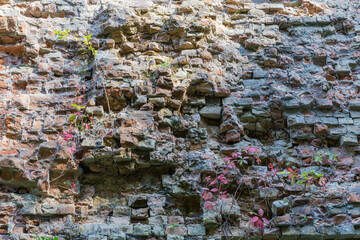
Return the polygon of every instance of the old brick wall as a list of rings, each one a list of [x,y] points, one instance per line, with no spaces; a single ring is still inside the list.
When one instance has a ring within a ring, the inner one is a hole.
[[[262,149],[262,164],[248,166],[244,178],[248,184],[232,216],[231,239],[360,239],[360,161],[358,143],[360,132],[360,61],[360,0],[140,0],[0,0],[0,239],[29,239],[33,232],[43,236],[58,236],[62,239],[156,239],[180,240],[221,239],[224,233],[218,223],[222,212],[203,209],[200,193],[206,174],[211,173],[213,163],[246,146],[256,146]],[[80,139],[81,151],[77,153],[74,160],[58,139],[58,133],[68,129],[67,119],[74,111],[71,103],[85,103],[88,112],[104,118],[104,125],[92,136]],[[294,185],[275,180],[266,189],[256,183],[268,170],[269,162],[279,169],[293,165],[302,171],[315,170],[324,174],[329,181],[325,187]],[[79,34],[91,33],[98,53],[93,60],[78,53],[81,44],[72,39],[57,40],[53,30],[66,30]],[[264,208],[271,225],[262,231],[249,225],[249,212]],[[337,153],[337,162],[330,164],[313,164],[312,157],[319,151]],[[106,101],[105,90],[109,97],[111,116]],[[79,86],[86,86],[82,94],[77,91]]]

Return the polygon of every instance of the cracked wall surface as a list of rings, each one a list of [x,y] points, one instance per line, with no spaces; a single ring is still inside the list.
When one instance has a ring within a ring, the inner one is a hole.
[[[358,146],[360,131],[360,1],[356,0],[124,0],[107,1],[101,0],[0,0],[0,239],[30,239],[34,232],[44,236],[57,236],[61,239],[127,239],[208,240],[226,239],[219,220],[226,209],[205,210],[201,197],[201,187],[205,182],[204,178],[213,171],[212,164],[247,146],[261,147],[261,165],[248,164],[243,179],[247,184],[232,215],[233,222],[228,227],[232,239],[360,239],[360,159]],[[58,138],[58,133],[68,129],[67,119],[75,111],[71,103],[86,102],[86,111],[104,120],[104,124],[91,135],[80,138],[81,151],[76,153],[75,162]],[[302,172],[314,170],[329,178],[325,187],[294,185],[278,180],[265,187],[258,184],[259,178],[267,174],[269,162],[277,168],[296,167]],[[80,35],[90,33],[98,54],[92,59],[79,54],[80,44],[72,38],[57,40],[53,30],[66,30]],[[249,212],[264,208],[266,217],[271,219],[271,225],[263,230],[252,227]],[[312,164],[313,156],[320,151],[337,153],[337,161],[332,164]],[[77,95],[78,86],[84,86],[83,95]]]

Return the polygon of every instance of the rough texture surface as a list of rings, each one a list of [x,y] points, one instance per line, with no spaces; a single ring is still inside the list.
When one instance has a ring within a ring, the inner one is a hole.
[[[301,186],[276,182],[267,188],[258,188],[256,176],[264,174],[264,167],[252,165],[247,171],[248,190],[244,191],[236,218],[240,219],[230,228],[234,239],[360,239],[360,162],[358,140],[360,133],[360,61],[360,2],[356,0],[294,0],[280,1],[258,0],[134,0],[130,1],[76,0],[0,0],[0,239],[28,239],[33,232],[69,239],[177,239],[221,239],[223,233],[218,225],[219,212],[203,210],[199,192],[206,173],[211,172],[211,164],[238,149],[251,145],[262,148],[262,161],[280,167],[295,166],[304,172],[317,149],[338,153],[336,164],[311,167],[331,177],[325,188],[315,187],[306,190]],[[83,98],[88,104],[87,111],[100,115],[109,113],[103,89],[109,94],[110,108],[116,116],[104,124],[104,130],[94,138],[82,139],[81,165],[69,161],[70,157],[57,140],[58,133],[66,128],[66,120],[73,111],[71,103],[77,102],[76,88],[81,82],[87,86]],[[78,33],[91,32],[98,52],[89,69],[87,59],[78,55],[78,43],[66,39],[57,41],[53,31],[66,29]],[[261,232],[248,225],[248,212],[260,207],[266,210],[266,216],[273,219],[270,227]],[[106,137],[106,129],[113,129],[113,135]],[[270,206],[260,201],[267,196]]]

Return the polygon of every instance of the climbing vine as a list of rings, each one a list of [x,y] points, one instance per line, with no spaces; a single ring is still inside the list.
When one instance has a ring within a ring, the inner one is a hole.
[[[252,183],[246,178],[244,173],[249,170],[249,166],[256,165],[260,166],[263,162],[260,158],[261,149],[250,146],[240,150],[239,152],[233,152],[230,157],[225,158],[219,163],[213,165],[213,170],[212,174],[205,177],[205,185],[202,189],[202,197],[204,208],[208,211],[219,211],[223,208],[222,204],[224,204],[223,200],[227,198],[231,199],[230,203],[230,211],[224,213],[220,219],[223,231],[228,238],[231,239],[231,232],[227,228],[234,224],[231,219],[232,211],[237,211],[235,207],[241,196],[241,189],[244,188],[250,190]],[[301,172],[297,167],[286,167],[284,170],[276,169],[272,163],[268,163],[267,172],[264,176],[256,176],[257,180],[256,184],[258,189],[264,189],[270,186],[275,182],[280,181],[286,184],[296,185],[324,187],[331,176],[326,176],[313,170],[305,171]],[[271,221],[266,217],[271,215],[269,198],[265,194],[265,201],[268,209],[256,209],[256,206],[262,205],[258,202],[253,204],[253,211],[248,211],[249,223],[255,227],[261,229],[272,225]],[[335,162],[336,154],[328,153],[318,153],[314,155],[315,162],[319,162],[319,156],[323,157],[326,156]],[[227,200],[225,204],[229,204]]]

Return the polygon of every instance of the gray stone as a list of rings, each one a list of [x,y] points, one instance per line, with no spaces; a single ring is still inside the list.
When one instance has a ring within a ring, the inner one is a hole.
[[[153,139],[147,139],[143,141],[140,141],[138,144],[138,149],[143,150],[149,150],[151,151],[155,149],[156,141]]]
[[[117,217],[118,216],[130,216],[131,212],[131,208],[127,206],[118,206],[113,209],[113,216]]]
[[[113,233],[114,232],[118,234],[121,234],[122,232],[126,234],[133,234],[134,230],[134,229],[133,225],[119,225],[117,223],[115,229],[113,229]],[[130,223],[130,218],[129,221]]]
[[[256,123],[243,123],[243,125],[244,129],[252,131],[255,131],[256,129]]]
[[[360,111],[350,111],[350,114],[352,118],[360,118]]]
[[[108,240],[108,237],[107,236],[103,236],[99,235],[101,236],[97,235],[90,235],[86,237],[88,238],[86,239],[93,240]]]
[[[318,233],[316,228],[313,226],[305,226],[303,227],[302,227],[300,231],[301,231],[301,235],[299,239],[300,240],[311,240],[321,238],[321,234]]]
[[[165,227],[162,225],[155,225],[157,226],[152,226],[152,234],[159,237],[161,236],[165,236],[166,235],[165,232]],[[164,224],[167,222],[162,223]]]
[[[350,110],[360,110],[360,101],[351,101],[350,103],[349,101],[349,106]]]
[[[157,98],[149,98],[149,102],[153,104],[156,107],[161,108],[165,107],[165,98],[159,97],[155,97]]]
[[[199,142],[207,139],[208,137],[208,136],[206,128],[192,128],[188,131],[188,135],[189,137],[190,138],[196,142]]]
[[[337,233],[335,227],[331,226],[316,226],[317,231],[325,238],[323,239],[334,239],[336,237]]]
[[[354,124],[354,122],[352,118],[347,117],[345,118],[338,118],[339,124],[342,124],[340,125],[345,124]]]
[[[300,170],[301,173],[309,172],[313,171],[317,173],[323,174],[325,176],[332,176],[330,175],[334,174],[334,170],[330,167],[316,166],[310,166],[308,167],[301,167]]]
[[[102,140],[101,138],[96,138],[86,137],[88,138],[84,138],[84,139],[81,143],[81,147],[85,148],[92,149],[99,147],[101,147],[103,145]]]
[[[220,224],[217,219],[219,218],[219,214],[217,212],[213,211],[204,211],[203,218],[203,223],[206,228],[212,229],[218,227]]]
[[[331,135],[340,137],[338,136],[345,134],[346,134],[347,131],[345,126],[340,126],[338,127],[331,127],[329,128],[330,134]]]
[[[216,120],[221,118],[221,115],[222,107],[218,106],[206,106],[200,110],[200,115],[206,118],[215,119],[217,119]]]
[[[259,189],[259,192],[260,198],[264,198],[271,199],[269,200],[275,199],[280,195],[280,191],[276,188],[263,188],[265,189],[261,188],[263,189]]]
[[[253,104],[253,99],[251,98],[240,98],[242,99],[238,99],[237,104],[238,106],[242,106],[246,108],[249,107],[251,107]]]
[[[100,117],[104,115],[104,111],[103,106],[95,106],[93,107],[86,107],[86,113],[90,115],[98,116]]]
[[[305,117],[305,123],[308,125],[314,125],[316,122],[316,117]]]
[[[318,16],[316,17],[317,19],[318,24],[322,25],[326,25],[331,23],[331,20],[329,16]]]
[[[282,235],[280,239],[281,240],[298,240],[300,236],[301,232],[300,231],[297,227],[289,226],[282,228]]]
[[[81,235],[86,235],[84,236],[95,234],[99,232],[101,227],[101,224],[82,224],[80,227],[79,231]]]
[[[358,135],[360,135],[360,126],[356,125],[351,125],[347,126],[347,132],[351,134]]]
[[[356,136],[354,135],[346,135],[341,137],[341,146],[354,146],[358,144],[358,140]]]
[[[35,204],[37,203],[29,202],[24,202],[22,207],[19,213],[23,215],[34,215],[38,213],[39,212],[38,208],[40,208],[40,205]]]
[[[166,223],[167,223],[167,216],[156,216],[152,217],[149,217],[148,220],[149,225],[160,225]]]
[[[241,114],[240,121],[244,123],[251,122],[256,122],[256,117],[253,115],[249,113],[246,113],[242,115]]]
[[[287,119],[288,128],[289,127],[303,126],[305,123],[305,119],[303,115],[289,115]]]
[[[206,230],[204,226],[200,225],[187,225],[188,235],[193,236],[204,236],[206,234]]]
[[[132,160],[131,155],[131,149],[127,148],[119,148],[119,150],[115,152],[114,159],[115,162],[127,162]]]
[[[285,214],[289,209],[289,201],[281,200],[277,200],[272,203],[272,210],[275,215],[279,216]]]
[[[195,98],[193,97],[188,99],[188,104],[192,105],[193,106],[202,106],[206,105],[206,99],[204,98]]]
[[[269,72],[267,71],[259,70],[255,70],[253,73],[253,78],[256,79],[267,78],[269,76]]]
[[[183,236],[175,235],[167,235],[167,240],[184,240],[184,237]]]
[[[297,99],[287,99],[289,100],[284,100],[282,107],[285,109],[296,109],[300,108],[300,104],[301,105],[299,100]]]
[[[270,113],[269,115],[269,109],[259,108],[253,108],[252,110],[252,114],[256,116],[257,117],[269,117]]]
[[[360,211],[360,206],[356,206],[356,207],[351,208],[348,210],[348,214],[354,216],[355,216],[359,215]]]
[[[260,118],[256,123],[256,131],[261,132],[268,132],[270,129],[272,125],[272,120],[269,118]]]
[[[331,126],[338,125],[339,123],[337,119],[338,118],[332,117],[320,117],[322,118],[317,118],[317,123],[325,124]]]
[[[315,25],[317,24],[317,20],[316,17],[312,17],[308,16],[310,17],[305,16],[307,17],[302,17],[304,23],[308,25]]]
[[[145,236],[150,236],[152,232],[151,230],[151,226],[149,225],[135,225],[134,228],[134,233],[132,233],[136,236],[142,236],[147,237]]]
[[[330,204],[326,206],[327,212],[330,215],[328,216],[332,216],[340,214],[346,214],[347,212],[347,208],[345,207],[337,207],[339,206],[332,204]]]
[[[111,234],[111,236],[109,236],[109,239],[112,240],[126,240],[126,236],[125,233],[120,233],[118,234]]]
[[[338,236],[334,239],[338,240],[343,239],[351,239],[355,234],[355,230],[353,225],[349,223],[347,224],[342,224],[338,226],[336,226],[336,231],[338,234]]]
[[[328,99],[317,99],[317,108],[320,109],[327,110],[332,109],[333,105],[332,101]]]
[[[339,74],[349,74],[351,70],[349,66],[347,65],[337,65],[335,68],[336,72]]]

